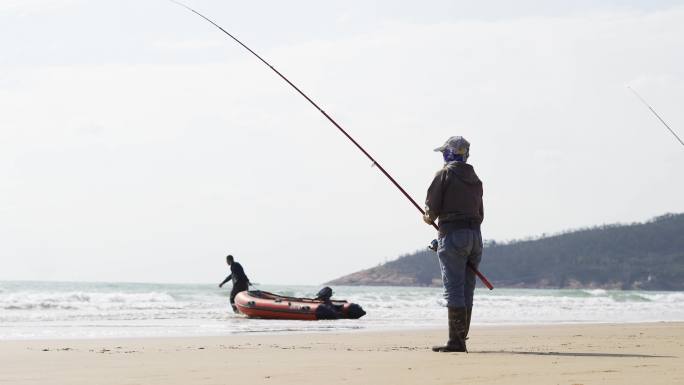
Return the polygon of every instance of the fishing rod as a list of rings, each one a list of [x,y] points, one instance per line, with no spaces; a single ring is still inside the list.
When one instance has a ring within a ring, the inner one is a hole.
[[[207,17],[190,7],[176,0],[168,0],[194,13],[213,25],[232,39],[248,51],[277,74],[281,78],[293,88],[312,105],[320,112],[347,138],[371,161],[373,166],[377,167],[394,185],[413,205],[423,216],[425,212],[418,204],[390,174],[352,137],[327,113],[320,107],[315,102],[268,62],[229,32]],[[485,276],[472,264],[468,261],[468,266],[491,291],[494,287]],[[431,224],[437,231],[439,228],[435,222],[431,220]]]
[[[660,121],[672,134],[684,147],[684,142],[670,127],[650,105],[646,101],[638,92],[628,85],[627,88],[631,90],[638,99],[651,110],[651,111]]]

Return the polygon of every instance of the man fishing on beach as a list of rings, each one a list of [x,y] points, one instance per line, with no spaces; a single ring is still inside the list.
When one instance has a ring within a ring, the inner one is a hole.
[[[219,284],[219,288],[232,279],[233,286],[231,291],[230,298],[230,303],[232,308],[235,313],[240,312],[235,304],[235,296],[240,292],[248,290],[249,280],[245,273],[243,268],[240,263],[234,261],[234,257],[231,255],[226,256],[226,262],[230,267],[231,273]]]
[[[439,233],[437,250],[441,271],[448,311],[449,339],[445,345],[432,347],[435,352],[466,352],[466,339],[468,334],[472,313],[474,289],[476,284],[476,274],[468,265],[477,268],[481,260],[483,246],[480,228],[484,215],[482,198],[483,192],[482,182],[476,174],[473,167],[466,163],[469,156],[470,143],[460,136],[455,136],[448,139],[445,144],[434,150],[442,153],[445,164],[437,173],[428,189],[425,210],[424,221],[431,225],[438,219]]]

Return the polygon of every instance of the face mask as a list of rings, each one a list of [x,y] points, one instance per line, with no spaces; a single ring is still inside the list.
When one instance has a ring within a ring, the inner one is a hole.
[[[443,156],[444,160],[446,163],[455,161],[459,161],[463,162],[465,161],[462,155],[458,154],[456,154],[449,148],[448,148],[443,151]]]

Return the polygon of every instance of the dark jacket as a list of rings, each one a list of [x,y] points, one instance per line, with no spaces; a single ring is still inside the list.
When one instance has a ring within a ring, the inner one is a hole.
[[[471,165],[463,162],[450,162],[437,172],[427,192],[426,205],[426,212],[431,220],[439,219],[439,226],[452,224],[461,227],[462,224],[479,226],[484,218],[484,212],[482,199],[483,193],[482,183]]]
[[[232,279],[233,285],[244,284],[248,284],[249,280],[244,271],[241,265],[237,262],[233,262],[230,266],[231,274],[225,278],[225,280],[221,284],[221,286]]]

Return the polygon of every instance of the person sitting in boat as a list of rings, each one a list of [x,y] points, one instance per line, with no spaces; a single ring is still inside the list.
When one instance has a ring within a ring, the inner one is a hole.
[[[238,313],[239,311],[235,304],[235,296],[240,292],[248,290],[249,285],[250,283],[248,278],[245,273],[243,268],[240,263],[234,261],[234,257],[232,255],[228,255],[226,258],[227,263],[230,267],[231,273],[219,284],[219,288],[229,281],[232,280],[233,285],[230,296],[230,303],[232,308],[235,313]]]

